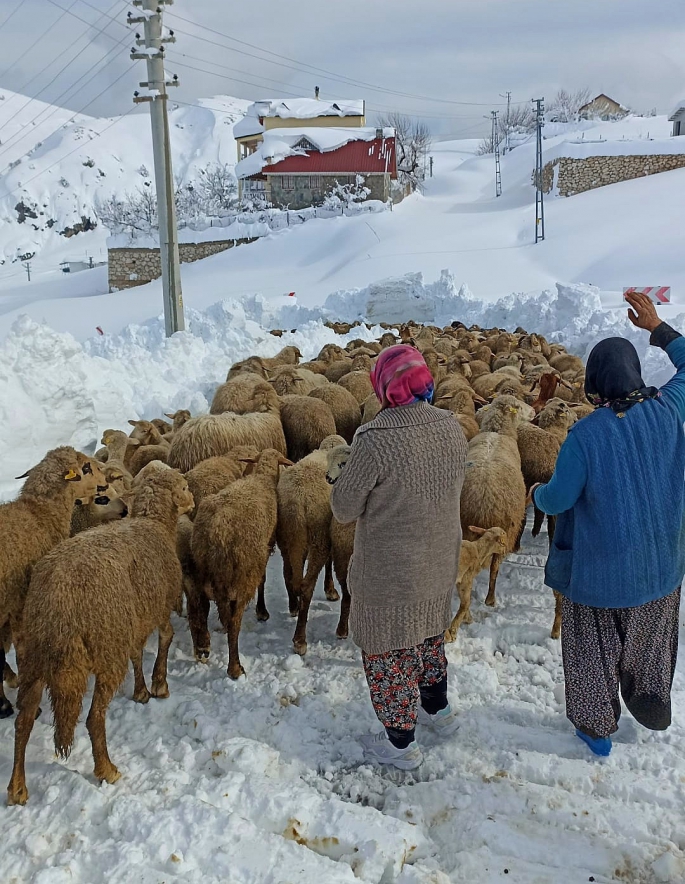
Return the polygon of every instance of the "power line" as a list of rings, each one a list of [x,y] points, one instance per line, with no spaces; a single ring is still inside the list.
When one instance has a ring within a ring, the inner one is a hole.
[[[29,55],[42,39],[47,36],[58,23],[66,14],[68,10],[64,10],[57,18],[54,22],[50,23],[46,29],[25,49],[22,49],[17,57],[4,69],[0,73],[0,79],[4,77],[7,72],[14,66],[20,57]],[[32,78],[15,91],[19,92],[35,78]],[[7,23],[12,16],[9,16],[2,25]],[[72,5],[73,7],[79,0],[73,0]],[[22,5],[20,1],[20,6]]]
[[[215,29],[191,21],[175,13],[168,13],[172,18],[177,19],[197,28],[214,34],[229,40],[282,60],[277,62],[269,59],[254,55],[185,31],[176,30],[190,37],[219,47],[225,50],[233,51],[258,60],[307,73],[316,73],[324,78],[329,79],[359,88],[366,88],[375,91],[423,101],[428,101],[473,107],[491,106],[490,102],[469,102],[437,98],[389,89],[353,79],[279,54],[223,33]],[[295,67],[289,64],[283,62],[293,63]],[[309,72],[302,69],[308,68]]]
[[[0,25],[0,29],[4,27],[17,12],[18,12],[22,5],[23,0],[19,0],[19,2],[15,9],[6,17]]]
[[[41,124],[45,122],[62,108],[55,104],[51,109],[43,108],[36,115],[9,138],[0,148],[0,157],[15,144],[17,140],[22,138],[26,130],[30,129],[35,122],[42,116]],[[77,83],[89,76],[94,69],[100,65],[99,74],[117,60],[116,56],[107,61],[107,57],[117,52],[126,40],[122,40],[106,54],[103,58],[99,59],[92,65],[75,81],[55,99],[55,103],[65,95],[73,91]],[[118,79],[109,85],[103,91],[83,105],[67,119],[63,121],[55,132],[73,120],[82,113],[92,104],[112,85],[120,80],[128,72],[127,68]],[[90,82],[90,80],[75,91],[74,95],[79,94]]]

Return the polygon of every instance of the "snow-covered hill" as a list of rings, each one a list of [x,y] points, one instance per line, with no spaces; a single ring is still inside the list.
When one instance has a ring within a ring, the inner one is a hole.
[[[9,263],[22,254],[36,252],[35,269],[55,268],[66,258],[81,258],[88,254],[102,260],[106,258],[105,242],[109,232],[101,227],[70,237],[63,235],[95,220],[94,201],[112,194],[124,195],[152,181],[153,171],[149,114],[141,111],[109,119],[76,115],[6,91],[0,107],[0,260]],[[170,120],[175,178],[181,183],[196,177],[198,170],[216,163],[235,165],[236,157],[233,124],[241,118],[249,102],[219,95],[192,107],[171,104]]]

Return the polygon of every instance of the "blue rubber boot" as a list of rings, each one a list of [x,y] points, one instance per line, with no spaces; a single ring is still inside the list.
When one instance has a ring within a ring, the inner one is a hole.
[[[605,757],[609,756],[612,748],[612,742],[610,737],[598,738],[594,738],[576,728],[576,735],[584,742],[585,742],[594,754],[601,757]]]

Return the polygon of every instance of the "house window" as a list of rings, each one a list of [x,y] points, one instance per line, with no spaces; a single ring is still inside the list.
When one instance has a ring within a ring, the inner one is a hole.
[[[294,146],[293,148],[308,151],[317,151],[316,147],[310,140],[303,136]]]
[[[310,185],[310,176],[306,175],[298,176],[298,183],[300,189],[309,189]]]
[[[323,186],[323,181],[322,176],[316,175],[315,176],[311,176],[310,181],[310,186],[312,190],[321,190]]]
[[[281,180],[282,182],[282,189],[286,191],[291,191],[295,190],[295,180],[294,176],[290,176],[284,175]]]

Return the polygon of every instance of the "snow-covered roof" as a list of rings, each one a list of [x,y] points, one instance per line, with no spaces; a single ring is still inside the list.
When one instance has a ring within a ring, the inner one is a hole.
[[[340,117],[355,116],[363,116],[365,112],[365,104],[363,100],[302,98],[290,99],[265,99],[254,102],[247,110],[246,116],[234,126],[234,135],[238,138],[262,133],[264,128],[259,119],[266,117],[288,119],[300,119],[305,120],[325,116],[336,116]]]
[[[679,116],[685,114],[685,98],[677,103],[674,109],[669,117],[669,121],[673,121]]]
[[[595,105],[610,104],[615,105],[628,114],[629,109],[620,103],[603,93],[601,93],[579,108],[579,113],[581,113],[585,110],[591,108]]]
[[[380,130],[370,127],[357,128],[345,127],[306,127],[302,128],[279,128],[266,131],[262,141],[255,152],[236,164],[235,173],[238,178],[246,178],[261,172],[264,167],[274,164],[290,156],[307,156],[307,147],[299,146],[303,139],[310,143],[315,150],[322,152],[333,151],[353,141],[373,141],[381,130],[383,139],[395,137],[395,129],[387,127]]]

